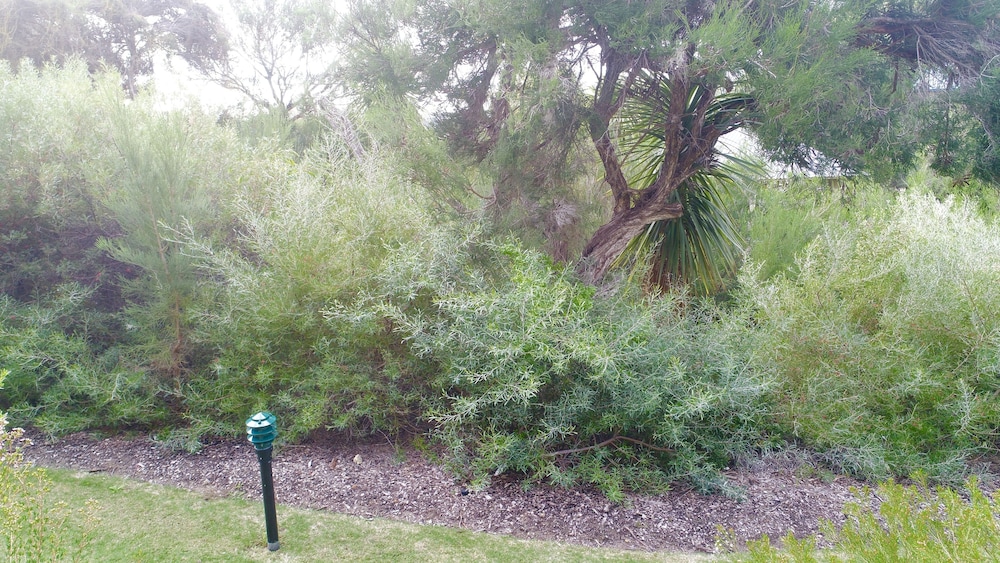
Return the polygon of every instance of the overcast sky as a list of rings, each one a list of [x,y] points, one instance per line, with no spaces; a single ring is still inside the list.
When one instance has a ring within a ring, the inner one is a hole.
[[[190,100],[195,100],[207,109],[219,109],[241,103],[242,98],[239,94],[221,87],[203,78],[177,56],[168,62],[164,56],[157,56],[155,63],[154,81],[159,106],[168,109],[184,106]],[[200,0],[225,18],[232,18],[227,0]],[[232,30],[236,25],[226,23],[227,29]]]

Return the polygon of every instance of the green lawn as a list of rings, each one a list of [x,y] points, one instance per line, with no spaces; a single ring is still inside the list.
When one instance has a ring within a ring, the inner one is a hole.
[[[423,526],[380,519],[369,520],[321,511],[278,506],[281,550],[269,553],[266,548],[262,504],[233,498],[208,498],[193,492],[114,477],[67,471],[48,471],[53,484],[49,497],[75,510],[91,499],[99,502],[99,521],[84,552],[84,560],[107,562],[127,561],[148,562],[192,561],[419,561],[507,561],[685,561],[713,559],[701,554],[656,554],[579,547],[552,542],[529,541],[438,526]],[[66,522],[67,533],[78,539],[84,530],[84,518],[75,511]]]

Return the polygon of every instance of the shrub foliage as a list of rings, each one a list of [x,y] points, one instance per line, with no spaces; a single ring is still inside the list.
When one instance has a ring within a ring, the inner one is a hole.
[[[764,358],[781,373],[775,399],[775,415],[791,435],[822,451],[833,465],[850,473],[879,478],[925,469],[932,477],[960,482],[973,456],[994,451],[993,436],[998,423],[998,337],[1000,330],[1000,290],[995,282],[1000,274],[1000,229],[980,218],[970,206],[915,193],[902,196],[896,206],[859,224],[830,225],[798,256],[796,277],[780,276],[770,282],[760,283],[745,275],[746,298],[755,302]]]
[[[296,143],[283,127],[259,127],[262,118],[221,122],[194,109],[159,111],[143,95],[126,103],[114,76],[91,78],[82,66],[70,62],[65,68],[13,73],[0,66],[0,132],[11,148],[0,152],[0,365],[10,373],[0,408],[53,434],[89,428],[150,430],[175,445],[195,448],[206,435],[240,435],[246,415],[265,408],[278,414],[287,441],[327,427],[357,432],[425,432],[442,443],[448,462],[477,485],[506,470],[561,484],[592,483],[619,500],[628,489],[660,490],[674,479],[687,479],[703,489],[726,489],[718,470],[784,436],[820,451],[836,469],[879,478],[923,470],[936,479],[960,482],[977,454],[994,454],[1000,355],[1000,232],[970,205],[906,194],[893,206],[870,205],[863,196],[839,203],[776,191],[748,196],[765,211],[746,214],[756,269],[748,266],[725,304],[695,299],[683,291],[653,296],[628,281],[598,290],[480,219],[493,211],[472,209],[470,195],[444,215],[435,174],[414,168],[419,146],[437,147],[433,139],[402,147],[380,147],[372,140],[402,138],[381,132],[360,135],[364,151],[331,131]],[[463,183],[445,186],[456,199]]]
[[[823,527],[823,539],[831,547],[820,551],[816,535],[799,539],[790,534],[783,538],[784,548],[773,547],[768,537],[748,543],[748,553],[735,555],[730,560],[748,562],[765,562],[934,561],[964,562],[969,561],[1000,561],[1000,506],[983,491],[974,478],[966,482],[966,494],[944,488],[933,490],[923,481],[909,486],[888,482],[878,487],[876,495],[880,502],[877,509],[872,508],[872,491],[867,489],[856,491],[857,498],[845,507],[846,522],[839,529],[827,521]]]
[[[430,417],[454,455],[479,478],[510,469],[562,483],[593,482],[614,498],[620,496],[623,488],[662,484],[683,477],[708,490],[721,486],[716,470],[761,444],[767,382],[749,367],[752,347],[740,316],[675,294],[648,298],[629,286],[611,294],[600,295],[539,255],[510,244],[492,245],[493,264],[502,270],[499,284],[486,282],[439,293],[432,316],[401,315],[396,322],[418,354],[436,359],[444,371],[446,400]]]

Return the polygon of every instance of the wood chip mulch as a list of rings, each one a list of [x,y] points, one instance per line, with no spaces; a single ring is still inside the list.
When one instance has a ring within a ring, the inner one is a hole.
[[[841,522],[843,505],[854,498],[851,488],[861,484],[846,478],[825,479],[803,477],[802,465],[784,456],[725,472],[730,481],[745,490],[745,501],[679,489],[657,496],[630,495],[626,504],[611,504],[599,491],[536,485],[525,490],[518,480],[501,475],[485,490],[470,492],[446,470],[424,459],[419,452],[382,443],[352,441],[330,434],[300,445],[275,448],[273,467],[277,502],[364,517],[375,517],[586,545],[651,551],[714,552],[719,528],[732,529],[738,544],[767,534],[774,540],[790,531],[801,536],[816,532],[821,518]],[[97,438],[78,433],[50,443],[35,433],[25,456],[40,466],[99,472],[194,490],[206,495],[260,498],[260,474],[252,446],[244,441],[225,441],[209,444],[196,454],[172,452],[148,438]]]

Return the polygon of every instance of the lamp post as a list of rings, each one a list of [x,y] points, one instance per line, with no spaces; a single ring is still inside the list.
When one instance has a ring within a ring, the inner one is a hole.
[[[260,466],[267,539],[267,546],[269,551],[277,551],[279,547],[271,460],[273,449],[273,443],[277,435],[276,422],[276,417],[268,412],[259,412],[247,419],[246,424],[248,439],[254,446]]]

